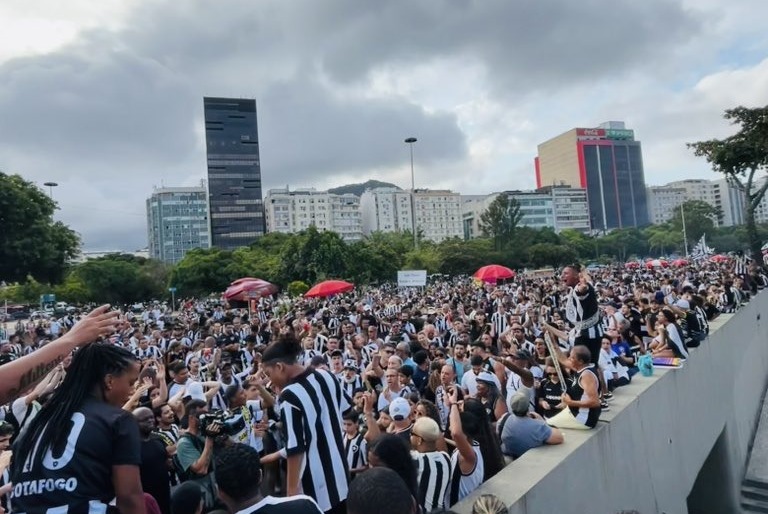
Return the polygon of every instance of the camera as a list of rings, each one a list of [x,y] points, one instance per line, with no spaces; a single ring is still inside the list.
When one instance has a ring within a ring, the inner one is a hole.
[[[223,411],[217,411],[209,413],[201,414],[199,417],[200,431],[205,435],[210,437],[225,436],[230,436],[237,433],[240,430],[236,427],[236,423],[232,416]],[[220,427],[218,431],[212,429],[212,425],[217,425]]]

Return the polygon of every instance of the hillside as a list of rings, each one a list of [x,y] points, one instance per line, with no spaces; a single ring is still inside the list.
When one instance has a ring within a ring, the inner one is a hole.
[[[365,190],[375,188],[393,187],[399,189],[399,187],[390,183],[373,180],[369,180],[364,183],[349,184],[330,189],[328,191],[329,193],[336,194],[344,194],[351,193],[359,197]]]

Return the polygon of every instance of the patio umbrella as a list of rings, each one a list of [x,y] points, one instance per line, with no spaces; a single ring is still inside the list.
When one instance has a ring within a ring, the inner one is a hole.
[[[487,282],[495,282],[500,279],[506,279],[515,277],[516,273],[511,269],[500,265],[493,264],[491,265],[484,266],[477,270],[473,276],[473,278]]]
[[[640,267],[640,263],[639,263],[635,261],[631,261],[626,263],[625,264],[625,268],[630,269],[636,269]]]
[[[686,259],[679,258],[681,259],[676,259],[672,261],[672,265],[677,267],[681,267],[689,265],[689,261]]]
[[[325,297],[354,290],[354,284],[340,280],[327,280],[314,285],[310,290],[305,293],[304,297]]]
[[[712,262],[719,263],[727,262],[730,258],[726,255],[720,254],[715,255],[711,256],[709,260]]]
[[[648,269],[659,267],[668,267],[669,263],[665,260],[661,259],[654,259],[646,262],[645,264]]]
[[[248,277],[234,281],[222,295],[226,300],[233,301],[246,301],[250,298],[255,298],[268,296],[277,292],[278,288],[277,286],[264,280]]]

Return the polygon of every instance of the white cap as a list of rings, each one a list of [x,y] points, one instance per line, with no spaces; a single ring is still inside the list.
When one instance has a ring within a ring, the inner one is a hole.
[[[192,382],[186,387],[185,396],[189,397],[193,400],[198,400],[207,401],[203,389],[203,385],[199,382]]]
[[[392,419],[396,421],[401,421],[406,419],[410,416],[411,409],[410,405],[407,400],[401,397],[397,397],[391,402],[389,406],[389,414]]]

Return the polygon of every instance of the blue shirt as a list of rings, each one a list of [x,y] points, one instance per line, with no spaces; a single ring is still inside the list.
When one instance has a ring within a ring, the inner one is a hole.
[[[552,430],[545,422],[525,416],[521,417],[511,413],[503,428],[501,436],[501,440],[503,444],[504,453],[517,459],[530,449],[544,445],[551,436]]]

